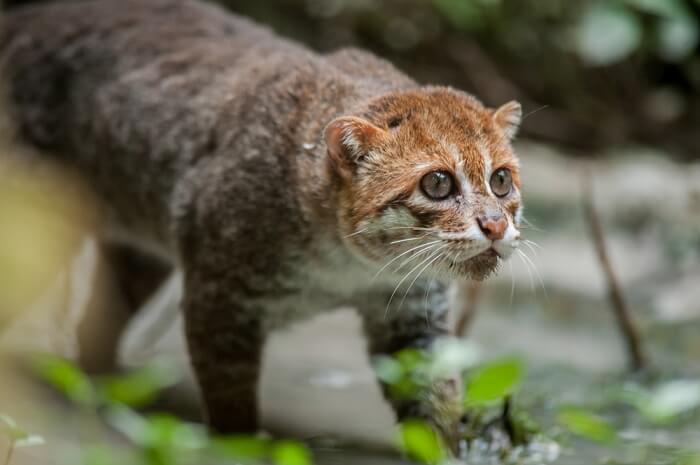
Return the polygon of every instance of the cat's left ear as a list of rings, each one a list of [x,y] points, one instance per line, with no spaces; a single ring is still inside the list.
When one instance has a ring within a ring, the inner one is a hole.
[[[507,138],[512,140],[518,132],[522,118],[522,108],[520,103],[516,101],[511,101],[494,110],[493,119],[497,126],[503,131]]]
[[[333,120],[325,129],[324,134],[330,160],[337,173],[347,179],[352,178],[358,164],[368,153],[374,144],[378,142],[386,132],[365,119],[352,116],[345,116]]]

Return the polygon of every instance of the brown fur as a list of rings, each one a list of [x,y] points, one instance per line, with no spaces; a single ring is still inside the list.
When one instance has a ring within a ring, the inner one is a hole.
[[[430,286],[418,271],[450,278],[485,278],[517,244],[520,202],[518,162],[509,144],[519,121],[520,106],[512,103],[495,112],[463,92],[443,87],[422,87],[384,61],[355,49],[320,56],[263,28],[209,5],[186,0],[97,0],[27,8],[7,15],[0,25],[0,42],[9,110],[20,140],[84,174],[109,213],[109,232],[161,254],[186,272],[184,307],[188,345],[211,425],[224,432],[257,429],[256,387],[264,342],[271,329],[340,305],[354,305],[363,316],[371,354],[391,352],[407,346],[426,347],[447,331],[444,285]],[[431,201],[419,190],[422,176],[438,169],[452,174],[459,190],[445,200]],[[481,216],[508,218],[509,237],[488,243],[475,225]],[[489,190],[489,174],[502,166],[511,169],[515,187],[508,197],[499,200]],[[399,415],[434,415],[429,402],[409,405],[396,400]],[[416,257],[404,253],[426,237],[445,247]],[[371,276],[402,253],[409,262],[403,270]],[[397,283],[414,281],[401,299],[390,300]],[[430,297],[426,315],[424,300],[427,290]],[[411,267],[417,273],[403,278]]]

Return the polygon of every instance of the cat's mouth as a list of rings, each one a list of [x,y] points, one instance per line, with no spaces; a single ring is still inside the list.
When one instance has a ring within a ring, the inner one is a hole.
[[[479,281],[485,280],[494,273],[497,269],[502,256],[493,248],[490,248],[466,260],[455,264],[455,270],[460,277],[465,277]]]

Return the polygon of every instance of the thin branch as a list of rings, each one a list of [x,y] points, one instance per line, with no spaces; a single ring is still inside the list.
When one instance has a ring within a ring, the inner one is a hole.
[[[11,441],[6,456],[4,463],[4,465],[9,465],[11,461],[14,450],[15,449],[16,441]]]
[[[584,207],[586,216],[591,232],[596,251],[607,281],[609,296],[618,325],[626,344],[632,370],[636,372],[644,370],[648,365],[644,352],[639,331],[633,319],[608,254],[603,230],[599,216],[593,201],[593,191],[590,173],[585,173],[583,194],[584,198]]]

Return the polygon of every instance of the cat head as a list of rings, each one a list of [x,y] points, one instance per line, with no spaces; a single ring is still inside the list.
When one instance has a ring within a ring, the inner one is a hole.
[[[427,87],[415,90],[388,94],[372,101],[356,115],[339,117],[326,126],[325,135],[330,163],[340,182],[339,222],[344,241],[354,252],[376,264],[405,273],[415,267],[416,272],[482,280],[496,269],[500,261],[508,258],[518,246],[520,237],[521,205],[519,162],[510,145],[521,121],[521,106],[516,102],[510,102],[495,110],[486,108],[472,96],[449,88]]]

